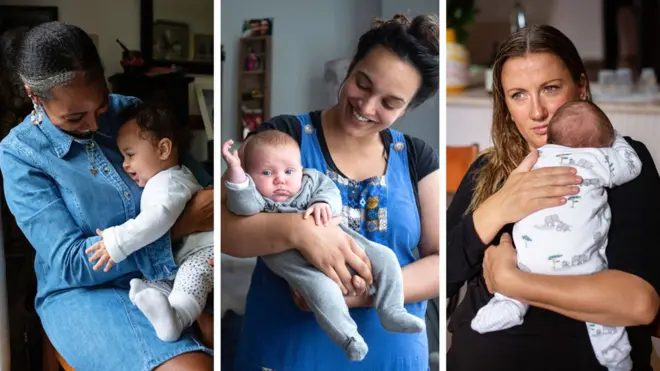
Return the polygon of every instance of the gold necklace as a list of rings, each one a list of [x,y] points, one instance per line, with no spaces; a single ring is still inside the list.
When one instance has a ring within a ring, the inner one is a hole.
[[[94,159],[94,152],[95,144],[93,134],[91,138],[85,145],[85,148],[90,166],[90,173],[94,176],[96,176],[98,172],[98,169],[95,164]]]

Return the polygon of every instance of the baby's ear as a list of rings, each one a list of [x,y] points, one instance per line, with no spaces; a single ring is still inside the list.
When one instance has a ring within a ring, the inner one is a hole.
[[[158,142],[157,149],[159,155],[159,159],[163,161],[168,160],[172,154],[173,146],[172,141],[168,138],[163,138]]]

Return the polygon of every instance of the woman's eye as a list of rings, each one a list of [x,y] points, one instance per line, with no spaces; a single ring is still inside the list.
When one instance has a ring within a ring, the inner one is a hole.
[[[549,92],[554,92],[558,90],[559,88],[558,86],[553,85],[545,87],[545,90]]]
[[[520,99],[524,96],[523,95],[521,92],[517,92],[515,93],[510,97],[515,100]]]

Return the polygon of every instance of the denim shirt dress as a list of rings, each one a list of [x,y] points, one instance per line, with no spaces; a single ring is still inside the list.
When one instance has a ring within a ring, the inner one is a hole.
[[[48,337],[65,360],[77,370],[148,370],[181,353],[192,351],[210,351],[193,338],[191,331],[186,332],[178,342],[166,343],[159,340],[150,324],[128,297],[128,280],[143,275],[150,279],[164,279],[176,273],[169,233],[115,265],[109,272],[94,271],[85,250],[100,239],[94,231],[121,224],[139,214],[141,189],[122,169],[123,159],[116,144],[120,109],[136,102],[136,98],[110,94],[108,110],[98,118],[99,128],[92,139],[79,140],[55,127],[44,112],[41,124],[33,124],[29,116],[0,142],[0,168],[2,172],[6,202],[18,225],[36,251],[35,268],[38,285],[35,306]],[[190,168],[204,187],[213,181],[189,156],[182,162]],[[91,161],[98,170],[95,176],[91,171]]]

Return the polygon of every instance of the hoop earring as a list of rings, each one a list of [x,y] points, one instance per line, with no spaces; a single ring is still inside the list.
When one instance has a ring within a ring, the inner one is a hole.
[[[33,109],[31,113],[31,123],[37,125],[41,124],[43,119],[42,112],[40,105],[35,101],[33,101]]]

